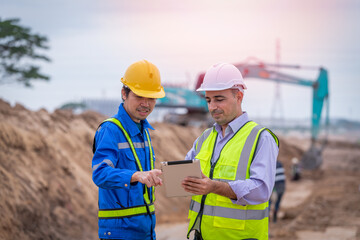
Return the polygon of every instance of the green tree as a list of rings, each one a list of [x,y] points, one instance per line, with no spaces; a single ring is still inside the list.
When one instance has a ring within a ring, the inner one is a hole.
[[[32,33],[30,28],[19,25],[19,19],[10,19],[2,20],[0,17],[0,84],[12,83],[16,82],[22,84],[27,87],[32,87],[31,81],[36,80],[50,81],[50,77],[41,73],[40,72],[40,67],[33,64],[37,60],[49,62],[51,60],[46,56],[38,53],[38,51],[45,50],[49,48],[47,45],[48,39],[44,36]]]

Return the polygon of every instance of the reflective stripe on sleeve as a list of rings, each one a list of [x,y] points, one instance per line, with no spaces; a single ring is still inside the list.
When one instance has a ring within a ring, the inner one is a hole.
[[[105,163],[109,166],[113,168],[114,168],[114,166],[111,160],[107,159],[104,160],[98,164],[97,164],[92,167],[92,171],[94,171],[103,163]]]

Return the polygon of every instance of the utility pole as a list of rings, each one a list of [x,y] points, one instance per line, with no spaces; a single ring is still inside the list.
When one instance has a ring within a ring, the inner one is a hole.
[[[283,113],[283,109],[281,93],[281,86],[279,82],[276,82],[275,89],[275,93],[274,98],[271,115],[271,125],[274,126],[278,127],[283,125],[284,120]],[[275,53],[276,65],[278,65],[275,69],[277,73],[279,69],[280,59],[280,50],[281,52],[280,44],[280,39],[276,39],[276,51]]]

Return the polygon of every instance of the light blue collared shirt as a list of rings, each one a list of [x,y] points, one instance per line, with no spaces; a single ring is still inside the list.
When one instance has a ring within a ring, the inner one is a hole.
[[[237,180],[228,183],[237,196],[237,200],[232,200],[234,204],[245,205],[254,205],[263,203],[269,200],[274,186],[276,167],[276,162],[279,150],[275,141],[271,134],[267,131],[263,131],[260,136],[253,161],[250,167],[250,178],[245,180]],[[224,146],[245,123],[249,121],[248,114],[245,112],[238,117],[231,122],[230,122],[225,130],[225,135],[223,138],[222,133],[221,126],[216,123],[214,125],[215,129],[218,133],[217,139],[212,160],[212,161],[218,159],[221,150]],[[194,143],[192,148],[186,156],[187,160],[195,158],[195,148],[198,138]]]

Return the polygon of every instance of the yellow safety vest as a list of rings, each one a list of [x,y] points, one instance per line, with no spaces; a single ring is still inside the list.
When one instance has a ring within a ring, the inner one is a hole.
[[[207,195],[196,195],[192,197],[189,213],[190,222],[188,232],[188,238],[191,231],[195,230],[199,232],[204,240],[233,239],[249,239],[268,240],[268,217],[269,213],[268,206],[268,202],[256,205],[248,205],[244,206],[232,203],[229,198],[211,193]],[[195,158],[200,160],[201,168],[204,174],[211,179],[226,182],[237,180],[244,180],[250,178],[250,166],[253,159],[260,133],[265,130],[268,130],[274,138],[278,146],[279,145],[278,138],[269,130],[260,126],[254,122],[250,121],[240,128],[221,150],[219,158],[211,165],[211,160],[216,142],[217,137],[217,133],[214,128],[210,128],[204,131],[197,143],[195,148],[196,154]]]
[[[116,209],[117,210],[108,209],[104,210],[100,209],[98,213],[98,218],[116,218],[129,217],[144,214],[153,214],[155,211],[154,203],[155,199],[155,189],[153,185],[152,190],[152,197],[153,201],[151,202],[148,194],[148,190],[146,186],[144,186],[144,191],[143,195],[144,199],[144,205],[137,206],[133,206],[128,208]],[[110,118],[103,121],[103,123],[108,121],[113,123],[117,125],[121,129],[127,140],[133,153],[138,167],[141,172],[143,169],[134,147],[134,145],[129,135],[124,128],[119,120],[115,118]],[[149,135],[146,129],[145,131],[149,147],[151,163],[151,170],[155,169],[154,168],[154,162],[151,143]]]

